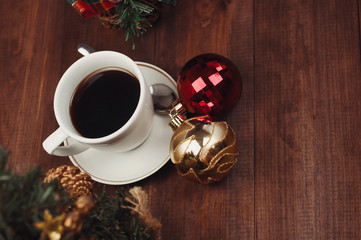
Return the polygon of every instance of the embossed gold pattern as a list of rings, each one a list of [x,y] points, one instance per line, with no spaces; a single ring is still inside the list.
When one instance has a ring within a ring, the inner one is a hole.
[[[208,116],[203,116],[199,117],[195,117],[184,121],[175,131],[171,140],[170,147],[170,156],[177,169],[178,173],[190,180],[197,181],[204,184],[213,183],[222,179],[227,175],[237,161],[238,149],[235,134],[232,128],[225,122],[212,122]]]

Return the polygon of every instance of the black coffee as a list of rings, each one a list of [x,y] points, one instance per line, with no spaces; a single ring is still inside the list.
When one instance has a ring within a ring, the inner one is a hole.
[[[70,109],[70,114],[72,122],[76,130],[83,136],[89,138],[97,138],[106,136],[120,129],[130,118],[134,112],[138,103],[140,94],[140,85],[138,80],[129,73],[117,68],[105,68],[92,73],[83,80],[76,89],[71,102]]]

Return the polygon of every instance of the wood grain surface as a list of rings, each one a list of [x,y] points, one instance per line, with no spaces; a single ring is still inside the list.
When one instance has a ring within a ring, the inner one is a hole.
[[[212,52],[224,55],[235,63],[242,74],[243,91],[240,103],[225,117],[237,134],[239,152],[238,162],[228,177],[215,185],[204,186],[179,177],[171,161],[150,177],[132,184],[142,186],[148,194],[151,211],[162,223],[162,239],[322,239],[360,239],[361,233],[361,139],[360,0],[178,0],[176,7],[164,7],[161,17],[141,39],[137,39],[135,50],[126,42],[122,31],[104,28],[96,18],[83,19],[64,1],[27,0],[23,1],[1,1],[0,8],[0,144],[11,152],[9,165],[20,174],[36,163],[46,170],[66,164],[71,165],[69,158],[47,155],[41,145],[43,140],[58,127],[53,111],[53,97],[57,83],[66,69],[81,56],[76,50],[78,43],[85,42],[99,50],[114,50],[125,54],[135,60],[154,64],[166,71],[175,79],[182,66],[191,58],[202,53]],[[112,191],[118,187],[106,186],[107,190]]]

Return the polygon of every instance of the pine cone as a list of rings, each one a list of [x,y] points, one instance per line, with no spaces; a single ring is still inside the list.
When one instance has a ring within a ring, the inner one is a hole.
[[[66,190],[70,196],[70,197],[75,199],[81,196],[86,195],[91,195],[93,190],[93,185],[92,180],[88,174],[81,172],[79,168],[72,166],[63,165],[55,169],[51,169],[47,172],[43,182],[49,182],[53,179],[58,179],[59,181]]]

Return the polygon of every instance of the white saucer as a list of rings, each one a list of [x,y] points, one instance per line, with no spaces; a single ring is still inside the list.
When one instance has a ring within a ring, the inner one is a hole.
[[[172,131],[168,124],[170,120],[168,115],[155,114],[153,122],[153,127],[150,135],[144,143],[135,149],[124,153],[112,153],[93,149],[89,149],[79,154],[69,157],[73,164],[92,177],[93,180],[106,184],[116,185],[129,184],[143,179],[158,171],[169,159],[169,146],[172,134]],[[165,71],[151,64],[141,62],[137,62],[145,78],[149,85],[157,83],[165,84],[170,87],[176,92],[176,82]],[[67,141],[71,143],[71,138]]]

